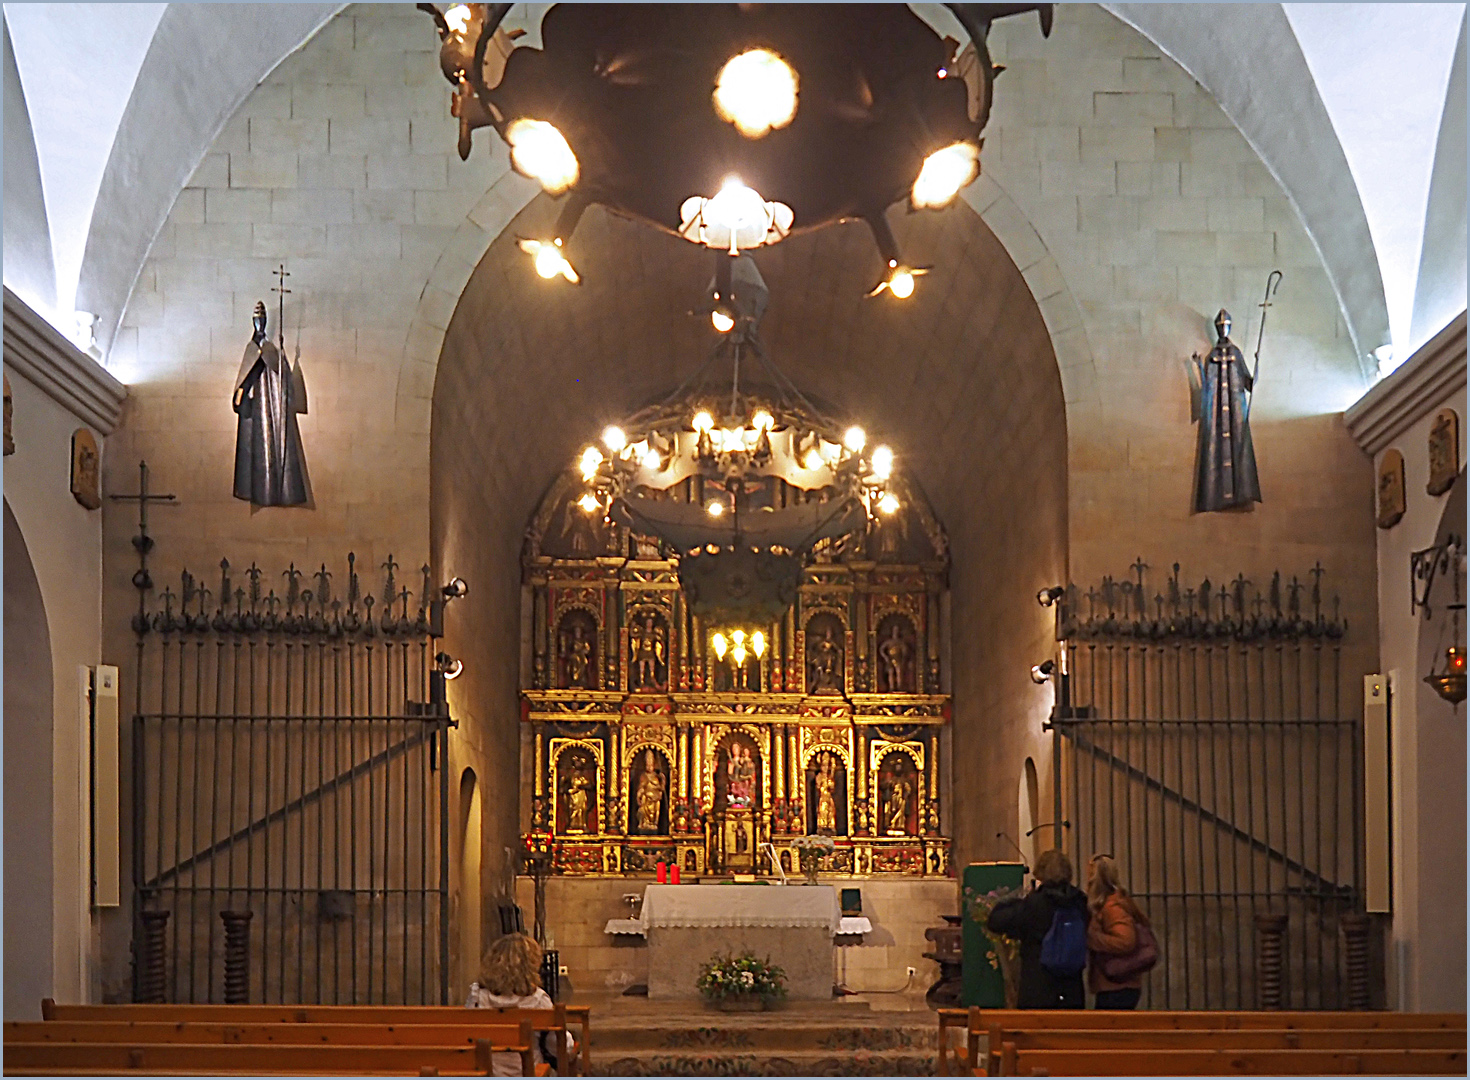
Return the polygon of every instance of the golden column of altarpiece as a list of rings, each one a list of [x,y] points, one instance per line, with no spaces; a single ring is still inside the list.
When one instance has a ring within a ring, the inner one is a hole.
[[[840,875],[948,875],[950,839],[940,834],[941,734],[951,716],[950,697],[942,691],[941,643],[946,638],[947,539],[915,485],[908,485],[903,509],[858,534],[819,544],[806,566],[798,596],[778,624],[759,628],[769,646],[737,666],[730,651],[720,660],[710,642],[714,631],[691,613],[677,578],[677,554],[656,539],[587,514],[576,502],[581,486],[570,472],[554,482],[529,528],[523,559],[522,719],[530,735],[523,744],[523,829],[554,844],[554,873],[588,876],[650,875],[659,861],[679,865],[685,874],[772,873],[768,841],[788,874],[800,864],[792,840],[812,833],[831,835],[837,847],[825,866]],[[668,493],[671,498],[703,503],[710,485],[695,476]],[[781,505],[810,497],[772,477],[769,496]]]

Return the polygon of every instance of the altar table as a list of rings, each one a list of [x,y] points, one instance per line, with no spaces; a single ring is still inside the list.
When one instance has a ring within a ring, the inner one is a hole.
[[[833,986],[833,937],[842,923],[837,891],[828,885],[798,886],[712,884],[676,885],[647,885],[639,919],[649,945],[649,999],[697,999],[700,968],[716,954],[750,952],[762,959],[768,957],[786,971],[789,998],[830,1000]]]

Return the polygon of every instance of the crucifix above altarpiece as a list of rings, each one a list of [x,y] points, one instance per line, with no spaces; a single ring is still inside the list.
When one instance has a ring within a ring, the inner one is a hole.
[[[553,839],[555,873],[592,876],[652,875],[657,863],[678,864],[685,875],[773,874],[769,844],[787,875],[800,872],[794,840],[809,833],[831,835],[836,846],[826,868],[842,875],[946,875],[950,865],[942,804],[951,706],[945,665],[948,546],[921,497],[855,544],[824,544],[807,560],[795,600],[780,619],[758,629],[767,647],[741,657],[712,647],[717,628],[701,624],[680,588],[677,557],[656,539],[617,524],[591,520],[576,507],[577,483],[565,477],[553,485],[532,524],[523,561],[528,633],[523,641],[523,830]]]

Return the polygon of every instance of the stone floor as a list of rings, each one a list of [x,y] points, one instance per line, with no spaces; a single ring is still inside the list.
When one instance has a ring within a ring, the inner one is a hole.
[[[572,1003],[592,1006],[592,1068],[596,1075],[664,1076],[933,1076],[938,1022],[918,991],[903,994],[850,996],[827,1002],[791,1002],[765,1013],[725,1013],[701,1003],[666,1003],[606,994],[575,994]]]

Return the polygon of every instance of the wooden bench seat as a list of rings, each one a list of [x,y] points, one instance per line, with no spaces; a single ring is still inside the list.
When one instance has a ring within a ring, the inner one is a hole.
[[[1462,1051],[1434,1050],[1369,1050],[1347,1051],[1311,1050],[1054,1050],[1048,1049],[1018,1050],[1013,1043],[1006,1043],[1002,1051],[1001,1075],[1030,1076],[1190,1076],[1213,1075],[1465,1075],[1467,1055]]]
[[[251,1024],[185,1021],[171,1023],[160,1021],[13,1021],[4,1023],[5,1042],[155,1043],[297,1045],[381,1045],[474,1046],[479,1039],[511,1047],[520,1043],[522,1034],[516,1021],[508,1021],[493,1025],[414,1025],[279,1023]]]
[[[1257,1030],[1331,1032],[1394,1031],[1449,1031],[1459,1033],[1461,1050],[1467,1021],[1464,1013],[1319,1012],[1315,1011],[1121,1011],[972,1009],[939,1011],[939,1074],[951,1073],[949,1033],[959,1026],[966,1030],[967,1044],[960,1072],[978,1075],[997,1072],[1000,1066],[1000,1039],[989,1038],[992,1027],[1015,1032],[1039,1033],[1056,1030],[1113,1033],[1123,1038],[1127,1032],[1178,1031],[1233,1032]],[[981,1040],[989,1040],[989,1054],[980,1054]],[[1115,1039],[1114,1045],[1137,1045],[1137,1038],[1124,1042]],[[1439,1041],[1418,1048],[1437,1049]],[[1219,1049],[1222,1043],[1201,1049]]]
[[[120,1073],[203,1071],[225,1074],[241,1072],[270,1072],[282,1075],[338,1075],[346,1072],[418,1075],[425,1069],[466,1074],[489,1075],[494,1052],[519,1052],[526,1076],[534,1072],[529,1042],[517,1046],[492,1044],[488,1039],[466,1046],[400,1045],[295,1045],[231,1043],[183,1043],[21,1042],[6,1040],[3,1060],[8,1074],[13,1069],[46,1069],[57,1075],[82,1070],[108,1069]]]
[[[574,1059],[567,1063],[564,1074],[590,1074],[590,1010],[587,1006],[559,1005],[549,1009],[468,1009],[457,1006],[126,1004],[114,1005],[63,1005],[44,998],[41,1012],[47,1021],[166,1022],[253,1024],[376,1024],[396,1027],[442,1025],[454,1027],[493,1026],[528,1018],[535,1032],[551,1032],[550,1046],[557,1046],[556,1034],[565,1035],[569,1020],[578,1029]]]
[[[1222,1050],[1287,1049],[1337,1050],[1386,1049],[1466,1050],[1466,1034],[1448,1029],[1324,1029],[1120,1030],[1051,1030],[1041,1031],[1009,1030],[993,1027],[990,1036],[992,1045],[1012,1044],[1019,1049],[1135,1050],[1196,1049]]]

